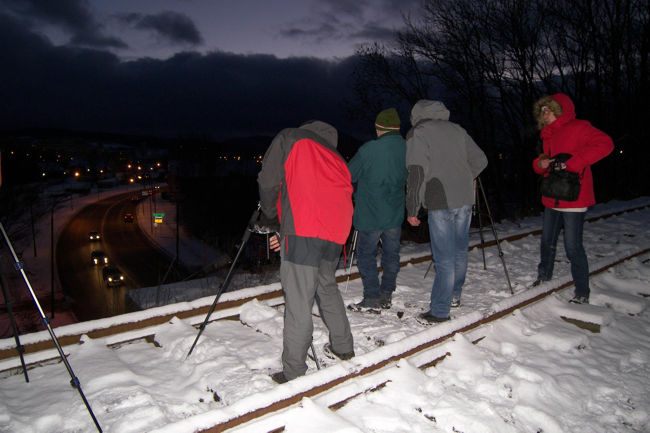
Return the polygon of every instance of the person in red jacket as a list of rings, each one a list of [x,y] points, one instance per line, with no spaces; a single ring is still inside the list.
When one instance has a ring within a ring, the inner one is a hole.
[[[310,121],[297,128],[283,129],[273,140],[263,159],[263,165],[258,177],[259,194],[262,213],[261,224],[274,231],[279,228],[280,241],[276,235],[270,238],[270,248],[281,253],[281,279],[285,301],[282,362],[284,371],[272,374],[273,381],[282,383],[305,374],[307,369],[306,360],[313,333],[312,310],[315,299],[321,315],[329,331],[330,342],[327,350],[342,359],[349,359],[354,356],[352,335],[345,308],[335,277],[335,273],[342,247],[350,233],[353,212],[351,175],[344,160],[336,150],[338,136],[335,128],[322,121]]]
[[[588,121],[576,119],[574,104],[567,95],[561,93],[543,97],[534,104],[534,115],[541,130],[541,137],[543,141],[543,152],[532,162],[533,170],[538,174],[546,176],[556,155],[564,153],[572,156],[561,165],[561,169],[581,174],[581,188],[577,200],[569,202],[542,196],[542,203],[544,207],[543,224],[537,280],[532,284],[535,286],[552,278],[557,242],[560,232],[564,227],[564,247],[571,266],[571,271],[575,288],[574,297],[569,301],[577,304],[588,303],[590,294],[588,261],[583,245],[583,233],[584,217],[588,207],[595,204],[591,165],[608,155],[614,148],[612,140],[608,135],[594,127]]]

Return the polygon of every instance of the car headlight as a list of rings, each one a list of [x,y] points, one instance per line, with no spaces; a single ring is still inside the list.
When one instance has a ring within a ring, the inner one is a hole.
[[[112,277],[108,277],[108,282],[112,282]]]
[[[122,276],[120,276],[120,280],[124,280],[124,277]]]

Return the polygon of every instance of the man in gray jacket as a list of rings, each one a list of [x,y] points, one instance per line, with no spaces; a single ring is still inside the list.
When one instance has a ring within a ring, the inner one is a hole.
[[[420,207],[427,208],[431,247],[435,264],[436,274],[431,292],[430,309],[419,317],[427,322],[434,323],[449,320],[450,307],[460,307],[460,297],[465,278],[468,258],[469,231],[474,194],[474,180],[487,165],[487,157],[463,128],[449,120],[449,111],[441,101],[419,100],[411,110],[411,129],[407,135],[406,165],[409,172],[406,197],[407,221],[414,227],[421,223],[417,216]]]

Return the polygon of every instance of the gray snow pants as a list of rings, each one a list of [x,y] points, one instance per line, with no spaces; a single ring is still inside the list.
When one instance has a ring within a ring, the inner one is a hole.
[[[282,364],[284,376],[289,380],[304,375],[307,369],[306,358],[312,339],[313,328],[312,311],[314,300],[316,300],[322,319],[329,331],[329,338],[332,349],[340,354],[353,351],[353,339],[344,304],[335,277],[335,273],[342,245],[320,239],[287,235],[282,238],[281,263],[281,279],[285,300]]]

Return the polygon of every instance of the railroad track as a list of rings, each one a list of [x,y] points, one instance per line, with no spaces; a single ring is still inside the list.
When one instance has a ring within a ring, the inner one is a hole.
[[[303,398],[320,396],[338,387],[337,392],[332,393],[332,398],[326,399],[328,408],[335,410],[357,396],[382,388],[390,379],[381,374],[376,374],[381,370],[395,364],[402,359],[415,359],[415,364],[421,369],[430,368],[451,354],[434,348],[460,333],[465,333],[502,318],[517,310],[527,307],[553,294],[573,285],[573,281],[567,281],[555,287],[544,289],[531,289],[515,295],[497,304],[487,313],[474,312],[424,330],[401,341],[399,352],[388,346],[375,349],[370,357],[357,356],[344,367],[338,364],[310,374],[309,376],[295,379],[291,382],[291,389],[288,395],[278,398],[278,392],[270,392],[241,400],[226,411],[217,411],[198,416],[199,420],[203,416],[213,424],[198,431],[207,433],[222,432],[245,424],[298,404]],[[600,274],[628,260],[650,253],[650,248],[628,255],[590,272],[590,277]],[[284,431],[282,416],[276,419],[268,421],[264,429],[270,433]],[[582,323],[578,320],[564,318],[575,324],[593,330],[593,324]],[[156,432],[180,432],[173,424]],[[355,379],[354,386],[344,386]],[[483,338],[472,341],[476,344]],[[379,357],[381,361],[372,361]],[[245,409],[237,413],[240,407]],[[406,345],[409,349],[403,350]]]
[[[269,392],[243,399],[221,411],[205,413],[205,424],[200,420],[203,415],[198,415],[201,431],[216,432],[236,427],[297,404],[302,398],[332,394],[331,401],[328,406],[335,409],[356,396],[383,387],[388,379],[378,372],[404,358],[417,360],[416,364],[421,368],[428,368],[448,356],[435,349],[443,342],[458,334],[473,330],[547,297],[570,286],[572,282],[565,279],[559,286],[542,289],[538,288],[518,293],[493,306],[488,312],[473,312],[410,336],[401,341],[398,350],[390,345],[374,349],[371,356],[358,356],[351,362],[337,364],[311,374],[305,380],[297,379],[291,382],[291,387],[277,387]],[[83,334],[93,338],[105,338],[107,345],[116,347],[134,340],[143,339],[154,342],[156,327],[174,317],[185,319],[195,325],[202,322],[210,306],[186,303],[155,309],[148,318],[132,321],[128,315],[60,328],[56,331],[62,346],[78,343]],[[238,307],[254,299],[265,300],[268,305],[279,305],[283,303],[280,287],[277,283],[260,288],[246,289],[224,294],[213,315],[214,320],[238,317]],[[50,341],[37,334],[20,336],[25,348],[25,357],[29,368],[58,359]],[[10,374],[20,368],[16,350],[8,341],[0,350],[0,372]],[[650,247],[617,257],[613,261],[592,271],[590,275],[596,275],[626,260],[649,253]],[[527,236],[539,234],[539,229],[503,238],[500,240],[511,242]],[[649,206],[641,207],[591,218],[590,222],[619,215],[625,212],[642,210]],[[423,255],[404,262],[402,266],[430,261],[431,255]],[[159,431],[181,432],[173,424]],[[494,240],[481,245],[474,245],[470,248],[494,246]],[[270,426],[268,431],[282,431],[283,425]],[[343,274],[336,277],[341,282],[345,281],[347,275]],[[349,278],[358,278],[358,274],[354,273]],[[331,392],[342,388],[346,391]],[[353,382],[358,385],[346,386]],[[362,388],[358,386],[360,382],[364,384]]]
[[[83,335],[93,338],[106,338],[108,346],[118,346],[141,338],[153,343],[156,326],[169,322],[174,317],[187,320],[194,326],[201,324],[210,308],[210,304],[196,305],[201,301],[194,301],[150,309],[148,317],[143,319],[140,313],[129,313],[119,316],[56,328],[55,332],[62,347],[79,344]],[[275,306],[283,303],[282,291],[279,283],[252,289],[243,289],[223,294],[210,320],[237,319],[239,307],[254,299],[265,301],[268,305]],[[59,358],[47,331],[41,331],[36,333],[24,335],[20,337],[24,350],[25,359],[29,367]],[[0,374],[6,374],[13,369],[21,368],[13,337],[0,340]],[[631,212],[647,209],[650,204],[588,218],[589,223]],[[525,237],[539,235],[542,230],[533,230],[503,238],[499,241],[512,242]],[[401,262],[402,267],[432,260],[430,253]],[[476,248],[486,248],[496,245],[496,240],[490,240],[483,243],[470,246],[470,250]],[[349,276],[345,274],[341,274],[337,276],[337,282],[344,282]],[[354,272],[349,275],[350,280],[359,278],[358,272]]]

